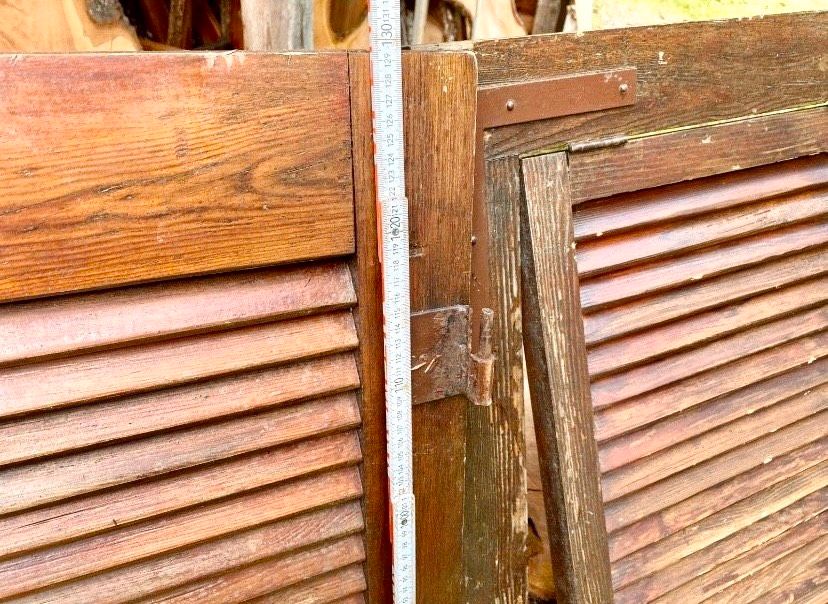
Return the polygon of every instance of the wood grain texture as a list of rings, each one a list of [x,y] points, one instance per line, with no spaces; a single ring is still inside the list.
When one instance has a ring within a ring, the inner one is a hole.
[[[779,259],[708,279],[704,279],[691,285],[622,303],[584,315],[585,341],[591,345],[647,327],[651,327],[692,313],[706,310],[727,303],[731,303],[825,273],[828,269],[828,247],[820,247],[797,254],[792,254]]]
[[[822,222],[810,223],[769,232],[700,250],[675,258],[671,258],[620,271],[581,283],[582,308],[591,309],[634,297],[662,291],[717,276],[824,244],[828,241],[828,223]]]
[[[319,313],[355,305],[356,297],[347,267],[342,264],[321,264],[309,266],[242,273],[54,298],[6,306],[0,312],[0,364],[22,361],[167,337]],[[152,321],[141,320],[152,316]]]
[[[817,553],[816,558],[799,562],[799,570],[782,580],[777,580],[774,587],[757,598],[751,601],[751,604],[761,601],[765,604],[789,604],[793,602],[809,603],[823,601],[828,593],[828,558],[822,557],[824,554]]]
[[[574,217],[575,238],[578,242],[621,231],[725,209],[749,203],[753,203],[822,184],[828,181],[828,159],[821,155],[750,169],[746,169],[662,188],[641,188],[640,183],[634,192],[614,196],[614,200],[594,199],[600,195],[590,195],[592,200],[579,206]],[[570,170],[583,169],[581,177],[585,178],[589,154],[579,154],[570,156]],[[625,156],[616,167],[619,176],[624,177],[638,165],[630,166],[630,157]],[[630,147],[625,147],[623,153],[617,149],[604,151],[605,161],[613,160],[629,151]],[[674,135],[668,134],[654,138],[661,153],[664,152],[662,141]],[[636,143],[648,152],[647,138]],[[595,174],[599,167],[591,164],[588,170]],[[644,175],[639,174],[637,184]],[[680,166],[688,165],[679,161]],[[701,128],[692,131],[705,130]]]
[[[67,541],[109,529],[115,524],[125,526],[138,521],[257,488],[343,465],[357,464],[362,458],[357,435],[353,432],[315,438],[273,449],[235,457],[215,464],[198,466],[188,471],[92,494],[0,518],[0,558],[57,542]]]
[[[370,67],[367,55],[359,53],[349,53],[349,62],[351,89],[351,119],[353,138],[354,186],[354,199],[356,220],[356,256],[351,266],[360,304],[355,310],[355,320],[360,342],[358,361],[361,382],[362,446],[364,451],[363,478],[367,522],[365,534],[366,559],[365,563],[367,587],[370,602],[384,603],[391,599],[391,542],[389,521],[385,408],[384,351],[381,335],[383,327],[381,292],[382,281],[378,239],[377,206],[374,171],[370,88]]]
[[[215,540],[197,544],[160,557],[151,558],[20,597],[13,601],[19,604],[88,604],[88,593],[95,593],[96,604],[121,604],[218,573],[325,541],[357,532],[363,528],[361,506],[357,501],[338,506],[325,508],[246,530]]]
[[[717,397],[730,394],[754,383],[781,375],[787,371],[820,359],[828,353],[828,332],[823,330],[813,335],[791,341],[759,353],[755,353],[722,366],[701,373],[668,386],[597,411],[595,415],[595,436],[601,443],[626,432],[638,429],[656,421],[690,409],[697,405],[713,400]]]
[[[361,536],[351,536],[340,540],[276,558],[270,559],[217,576],[183,586],[166,593],[154,595],[141,601],[147,604],[151,602],[174,604],[193,603],[198,604],[211,601],[233,604],[241,603],[302,581],[362,562],[364,558],[364,547]]]
[[[822,438],[790,452],[774,458],[734,477],[644,518],[639,521],[610,533],[609,538],[610,558],[613,562],[669,537],[677,532],[702,521],[713,514],[738,503],[765,489],[769,489],[805,470],[824,461],[828,448],[828,439]]]
[[[249,601],[250,604],[305,604],[309,603],[352,604],[364,604],[365,600],[362,592],[366,586],[361,567],[356,565],[329,574],[298,585],[292,586],[274,593]]]
[[[524,201],[521,218],[523,321],[528,372],[545,493],[551,496],[547,501],[547,513],[556,579],[556,597],[563,602],[612,602],[606,535],[601,519],[602,513],[600,487],[597,481],[598,465],[592,423],[586,356],[584,348],[574,251],[574,240],[565,154],[552,154],[523,160]]]
[[[4,216],[0,236],[4,269],[0,279],[0,301],[194,274],[353,253],[354,245],[347,61],[346,55],[260,55],[229,52],[196,54],[156,53],[98,56],[8,56],[0,61],[0,84],[5,91],[0,106],[0,214]],[[313,125],[320,114],[326,115],[326,137],[315,137]]]
[[[136,441],[118,444],[46,460],[34,465],[16,465],[0,471],[0,478],[6,487],[0,494],[0,513],[8,513],[131,481],[138,480],[259,449],[288,443],[310,437],[353,428],[359,425],[359,414],[354,393],[348,393],[211,425],[190,428],[176,432],[174,438],[161,434]]]
[[[616,603],[627,604],[657,601],[661,604],[700,601],[710,594],[704,589],[708,580],[712,578],[717,590],[725,586],[718,578],[733,572],[726,563],[731,560],[731,567],[739,565],[741,554],[767,543],[761,550],[762,559],[769,562],[798,546],[808,542],[824,531],[825,518],[820,516],[828,504],[828,490],[822,489],[777,512],[772,514],[712,546],[686,557],[661,571],[646,577],[616,592]],[[714,574],[707,572],[716,567]]]
[[[825,502],[828,493],[823,489],[793,505],[754,524],[700,555],[690,556],[681,565],[685,571],[693,569],[679,579],[680,587],[656,600],[660,604],[704,600],[741,578],[783,557],[787,553],[797,549],[820,537],[824,538],[826,525]],[[715,560],[710,558],[720,552],[725,546],[731,553],[728,559]],[[664,576],[666,585],[675,580],[672,574],[683,569],[675,567],[669,577]],[[658,586],[655,593],[662,590],[665,586]],[[621,602],[629,601],[626,597]],[[688,581],[688,576],[694,577]]]
[[[356,389],[360,384],[353,355],[346,353],[275,368],[251,372],[223,379],[95,404],[0,423],[0,439],[5,444],[0,453],[0,465],[62,452],[215,419],[235,414],[255,411]]]
[[[613,582],[616,588],[620,588],[648,575],[658,571],[687,556],[695,553],[711,545],[821,489],[828,487],[828,460],[823,462],[787,480],[776,484],[771,487],[711,515],[701,521],[614,563],[612,569]]]
[[[828,16],[824,12],[760,17],[749,20],[736,20],[588,32],[584,34],[537,36],[515,40],[491,41],[460,45],[463,49],[472,47],[478,59],[481,86],[541,79],[577,72],[588,72],[625,66],[637,68],[637,93],[635,105],[610,112],[574,115],[570,117],[491,130],[489,153],[496,156],[554,147],[562,142],[601,138],[619,134],[632,135],[656,132],[676,127],[730,119],[826,101],[826,75],[822,66],[825,56],[820,50],[828,27]]]
[[[493,309],[492,345],[495,356],[491,407],[471,406],[468,410],[468,431],[466,477],[467,490],[465,512],[465,541],[466,575],[476,579],[467,586],[467,602],[485,604],[493,599],[509,604],[524,602],[528,578],[525,564],[528,523],[524,421],[522,336],[521,331],[519,217],[521,189],[519,160],[511,159],[489,163],[486,167],[487,186],[485,209],[488,232],[485,246],[481,246],[487,256],[481,259],[488,268],[485,302],[482,295],[474,298],[477,308],[484,306]]]
[[[411,312],[469,303],[470,291],[474,132],[476,77],[474,57],[467,53],[410,52],[403,55],[403,113],[405,120],[406,190],[409,202]],[[428,604],[432,602],[459,603],[476,598],[465,594],[467,582],[464,564],[483,564],[494,570],[493,561],[482,556],[470,561],[464,546],[464,497],[468,503],[466,487],[467,400],[461,396],[416,406],[413,412],[414,484],[417,501],[417,553],[418,603]],[[495,595],[486,593],[478,597],[489,603]]]
[[[824,105],[817,108],[743,119],[735,122],[694,128],[661,135],[652,140],[640,139],[631,140],[620,149],[609,149],[572,154],[570,162],[573,203],[637,190],[779,162],[799,157],[828,151],[828,109]],[[823,157],[820,163],[824,172],[827,160]],[[823,174],[821,182],[827,180]]]
[[[723,482],[748,470],[809,443],[825,437],[825,423],[828,419],[828,413],[822,412],[739,447],[719,456],[707,460],[677,475],[672,476],[653,485],[648,489],[636,492],[606,504],[605,515],[607,531],[612,532],[638,521],[660,510],[684,500],[704,490]]]
[[[828,188],[806,191],[756,204],[747,205],[684,220],[675,224],[661,225],[640,229],[633,233],[598,239],[580,244],[576,256],[580,275],[589,276],[662,257],[772,229],[777,229],[798,222],[817,218],[825,214],[828,207]]]
[[[351,312],[339,312],[243,328],[235,330],[83,355],[0,370],[0,417],[97,400],[108,397],[179,384],[233,372],[353,349],[358,344]]]
[[[314,508],[355,498],[361,495],[359,472],[352,467],[317,477],[308,478],[205,505],[193,510],[187,510],[156,520],[151,520],[112,532],[0,562],[0,597],[6,597],[91,574],[126,563],[253,526],[273,521]]]

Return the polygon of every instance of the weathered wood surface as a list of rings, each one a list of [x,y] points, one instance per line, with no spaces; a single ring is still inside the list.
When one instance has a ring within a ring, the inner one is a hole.
[[[295,50],[312,49],[314,45],[314,0],[293,0],[289,2],[277,0],[241,0],[241,15],[243,27],[244,44],[245,50],[262,51]]]
[[[358,359],[361,379],[362,445],[365,456],[363,471],[366,517],[370,519],[365,530],[367,588],[371,602],[383,603],[391,600],[391,542],[389,522],[385,407],[384,353],[383,342],[379,335],[383,330],[382,301],[378,293],[382,291],[382,280],[379,256],[376,195],[371,130],[370,65],[365,54],[353,53],[349,55],[351,89],[351,118],[353,131],[354,195],[356,222],[356,256],[351,265],[359,301],[355,316],[360,343]]]
[[[406,173],[417,177],[407,180],[410,222],[411,311],[415,312],[469,302],[471,261],[471,215],[476,77],[474,58],[466,53],[409,52],[403,55]],[[417,499],[417,554],[418,602],[463,602],[467,582],[465,569],[464,530],[473,528],[464,523],[467,447],[467,408],[470,403],[462,396],[414,407],[413,415],[415,495]]]
[[[825,55],[821,50],[828,30],[828,12],[757,17],[753,19],[681,24],[590,32],[577,35],[534,36],[520,39],[456,44],[457,48],[472,49],[477,56],[480,85],[513,83],[547,78],[553,76],[629,66],[637,68],[637,97],[635,105],[610,112],[581,114],[554,120],[511,126],[490,131],[488,146],[490,157],[554,147],[566,142],[603,138],[620,134],[635,135],[825,102],[828,77],[824,69]]]
[[[604,528],[595,440],[592,434],[592,411],[577,282],[570,197],[565,154],[551,154],[522,160],[522,169],[525,194],[521,219],[523,319],[527,365],[544,487],[554,568],[556,572],[556,595],[563,602],[612,602],[606,532]]]
[[[635,139],[618,148],[576,153],[569,156],[574,203],[628,191],[632,191],[779,162],[807,155],[828,151],[828,106],[823,105],[818,108],[774,114],[715,125],[693,128],[659,136],[653,140]],[[823,158],[812,167],[821,172],[828,169]],[[808,174],[795,175],[793,179],[807,180]],[[753,181],[753,175],[743,175],[744,181]],[[761,179],[750,188],[763,185]]]
[[[196,54],[152,53],[134,55],[10,56],[0,59],[0,157],[0,254],[5,262],[0,281],[0,301],[178,276],[348,254],[354,251],[347,55],[261,55],[229,52]],[[320,114],[326,116],[326,137],[317,137],[312,126]]]
[[[466,602],[484,604],[494,600],[509,604],[524,603],[528,580],[526,571],[528,519],[526,475],[526,446],[524,436],[524,390],[521,324],[520,282],[519,215],[521,189],[519,160],[512,158],[487,164],[487,186],[485,202],[474,209],[485,212],[486,245],[481,245],[474,251],[482,256],[475,261],[474,268],[485,267],[480,277],[488,279],[485,295],[471,296],[477,307],[493,308],[492,346],[495,354],[491,407],[473,406],[468,409],[465,524],[465,572],[473,581],[467,582]]]

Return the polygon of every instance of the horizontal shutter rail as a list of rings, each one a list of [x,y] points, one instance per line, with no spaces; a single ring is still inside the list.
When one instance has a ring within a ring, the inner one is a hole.
[[[355,393],[346,393],[210,425],[191,428],[41,461],[35,464],[13,466],[0,471],[0,481],[5,487],[0,493],[0,514],[13,512],[101,489],[262,449],[289,443],[325,434],[352,429],[360,425],[360,416]]]
[[[174,281],[0,306],[0,365],[129,344],[268,321],[279,320],[354,306],[356,299],[348,266],[338,263],[244,272],[218,276]]]
[[[312,439],[239,456],[168,475],[103,491],[0,517],[0,558],[111,529],[114,521],[118,526],[127,526],[141,520],[306,475],[360,462],[362,458],[358,435],[354,431]]]
[[[358,345],[353,318],[348,310],[333,313],[289,320],[200,336],[191,336],[170,341],[146,344],[130,348],[91,353],[79,356],[0,370],[0,417],[97,400],[107,397],[179,384],[228,373],[238,372],[257,367],[299,360],[353,349]]]
[[[17,604],[88,604],[88,595],[94,592],[97,604],[123,604],[151,594],[270,557],[355,533],[364,528],[360,502],[353,502],[342,505],[325,508],[253,528],[175,551],[165,556],[155,557],[62,584],[11,600]]]

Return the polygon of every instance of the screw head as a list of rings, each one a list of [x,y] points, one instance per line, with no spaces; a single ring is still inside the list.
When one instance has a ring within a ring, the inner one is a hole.
[[[511,99],[509,99],[506,103],[506,107],[507,111],[513,111],[515,107],[515,101]]]
[[[627,93],[629,89],[629,85],[626,83],[622,83],[619,87],[619,91],[622,95]]]

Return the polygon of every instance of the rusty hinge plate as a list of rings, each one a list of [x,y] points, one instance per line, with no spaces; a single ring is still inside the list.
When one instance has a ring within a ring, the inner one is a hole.
[[[487,86],[478,89],[477,116],[478,129],[483,129],[633,105],[636,98],[637,76],[635,68],[621,68],[605,71],[575,74],[515,84]]]
[[[469,306],[459,305],[411,314],[412,352],[412,400],[415,405],[458,395],[465,395],[473,404],[490,406],[493,363],[494,359],[491,348],[491,330],[493,310],[483,309],[480,319],[480,346],[477,354],[471,353],[472,315]]]

